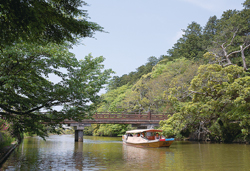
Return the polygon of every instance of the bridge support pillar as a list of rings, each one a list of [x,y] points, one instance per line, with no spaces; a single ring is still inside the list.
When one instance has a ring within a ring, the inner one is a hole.
[[[75,123],[71,123],[70,126],[73,126],[75,131],[75,142],[83,142],[83,131],[85,127],[91,126],[91,124],[87,124]]]
[[[147,129],[154,129],[156,125],[147,125]]]
[[[83,130],[75,130],[75,142],[83,142]]]

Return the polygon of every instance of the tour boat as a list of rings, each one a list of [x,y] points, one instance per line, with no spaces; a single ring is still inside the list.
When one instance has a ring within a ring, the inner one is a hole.
[[[129,145],[131,145],[139,147],[168,147],[173,143],[174,139],[175,138],[166,138],[162,136],[158,135],[158,132],[162,132],[162,130],[152,129],[136,129],[138,130],[134,130],[126,131],[126,134],[122,136],[123,143]]]

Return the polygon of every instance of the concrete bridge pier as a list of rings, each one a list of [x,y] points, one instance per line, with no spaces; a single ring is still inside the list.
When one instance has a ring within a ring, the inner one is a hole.
[[[147,125],[147,129],[153,129],[157,126],[158,126],[160,125],[152,124],[151,125]]]
[[[77,123],[73,123],[69,125],[72,126],[73,126],[75,131],[75,142],[83,142],[83,131],[85,127],[91,126],[91,124],[83,124]]]
[[[83,142],[83,130],[75,130],[75,141],[78,142]]]

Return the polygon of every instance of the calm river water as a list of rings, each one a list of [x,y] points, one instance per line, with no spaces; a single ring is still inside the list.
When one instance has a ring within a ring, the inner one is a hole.
[[[51,170],[60,171],[67,170],[65,171],[84,170],[88,171],[97,170],[129,170],[134,171],[145,170],[143,171],[151,170],[155,171],[162,170],[173,170],[177,171],[182,170],[212,170],[227,171],[250,170],[250,145],[240,144],[215,144],[213,143],[207,144],[192,142],[177,141],[172,144],[170,148],[139,148],[123,145],[120,137],[104,137],[84,136],[84,142],[74,142],[74,135],[54,135],[47,138],[46,142],[40,138],[36,137],[25,139],[23,143],[14,151],[6,162],[2,166],[1,170],[17,170],[26,171],[33,170],[35,171],[40,170],[44,171]]]

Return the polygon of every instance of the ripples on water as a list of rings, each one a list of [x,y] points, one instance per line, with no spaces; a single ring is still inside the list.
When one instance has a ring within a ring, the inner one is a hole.
[[[22,143],[2,166],[2,170],[21,170],[25,171],[34,170],[59,170],[57,171],[85,170],[89,171],[96,170],[130,170],[134,171],[143,170],[195,170],[250,170],[250,146],[242,144],[203,144],[191,142],[174,142],[170,148],[139,148],[123,145],[120,137],[104,137],[84,136],[84,142],[74,142],[74,135],[55,135],[47,138],[46,142],[37,137],[25,139],[23,143]]]

